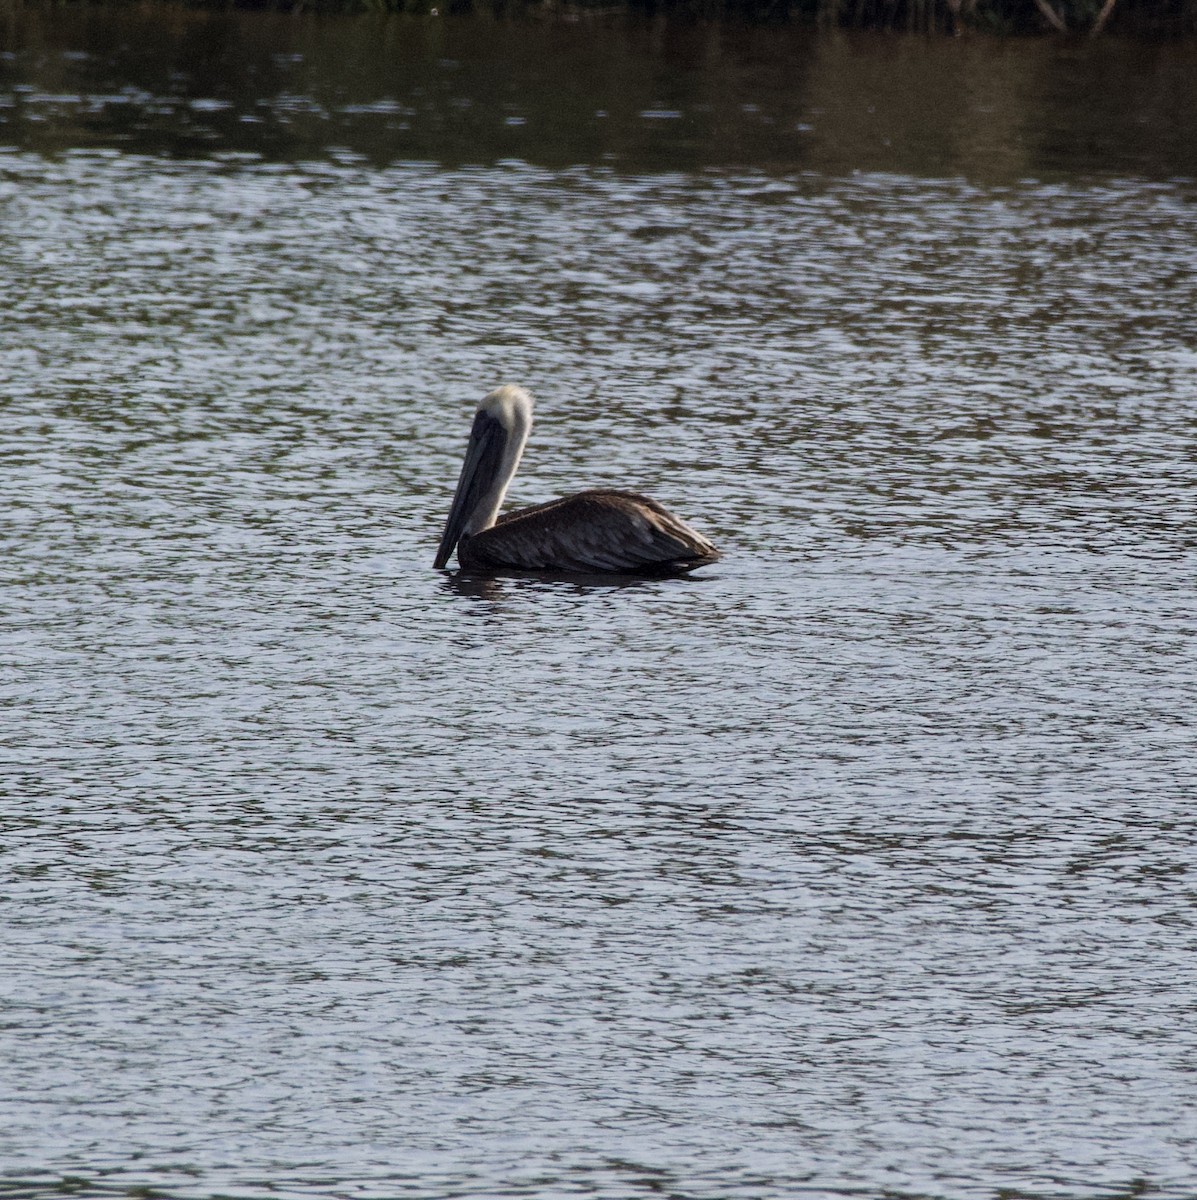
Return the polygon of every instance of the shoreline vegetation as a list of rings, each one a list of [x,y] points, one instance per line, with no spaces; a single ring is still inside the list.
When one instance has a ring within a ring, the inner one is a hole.
[[[622,15],[744,21],[755,23],[798,23],[827,28],[851,28],[961,36],[971,32],[1015,36],[1045,35],[1087,39],[1103,33],[1123,33],[1135,36],[1172,37],[1197,34],[1197,0],[50,0],[51,8],[67,2],[106,5],[176,5],[197,9],[238,9],[310,14],[402,13],[433,16],[484,12],[493,16],[553,17],[571,19]],[[33,0],[40,8],[46,1]]]

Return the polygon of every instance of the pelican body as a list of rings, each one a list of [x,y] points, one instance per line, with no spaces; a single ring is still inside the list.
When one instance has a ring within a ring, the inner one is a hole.
[[[456,546],[459,565],[466,570],[670,575],[683,573],[715,560],[720,552],[707,540],[653,499],[631,492],[605,488],[593,489],[498,516],[506,491],[518,467],[532,425],[532,399],[524,389],[507,384],[490,393],[478,406],[459,480],[434,565],[443,568]]]

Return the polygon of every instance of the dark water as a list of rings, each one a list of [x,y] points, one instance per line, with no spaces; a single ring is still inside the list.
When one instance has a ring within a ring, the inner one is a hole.
[[[1192,46],[911,41],[671,24],[330,20],[132,10],[1,8],[0,67],[0,546],[0,1196],[164,1194],[181,1197],[941,1197],[995,1200],[1197,1196],[1194,420],[1197,414],[1197,110]],[[537,394],[539,422],[512,498],[524,503],[597,482],[648,489],[725,547],[726,559],[690,581],[604,587],[528,579],[468,580],[430,567],[475,401],[508,378]]]

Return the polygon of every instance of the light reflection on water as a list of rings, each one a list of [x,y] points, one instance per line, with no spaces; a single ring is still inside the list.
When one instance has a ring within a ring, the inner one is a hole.
[[[1111,176],[1051,182],[719,167],[636,174],[601,166],[370,164],[335,154],[278,162],[217,148],[203,159],[87,151],[0,154],[0,383],[4,396],[3,848],[0,1157],[13,1195],[44,1195],[67,1174],[99,1191],[151,1184],[173,1195],[878,1195],[1188,1196],[1194,1190],[1192,791],[1194,677],[1192,427],[1197,401],[1193,184]],[[642,486],[724,544],[728,558],[693,579],[596,588],[566,581],[466,579],[429,568],[475,400],[508,377],[538,395],[538,423],[512,498],[532,502],[588,483]]]

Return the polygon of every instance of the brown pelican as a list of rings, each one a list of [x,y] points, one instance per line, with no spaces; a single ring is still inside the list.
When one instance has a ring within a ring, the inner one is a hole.
[[[654,500],[636,493],[599,488],[498,516],[507,489],[516,471],[532,424],[532,397],[520,387],[506,384],[492,392],[478,405],[459,481],[434,564],[443,568],[456,545],[459,565],[468,570],[520,570],[580,573],[679,574],[717,559],[717,548]]]

